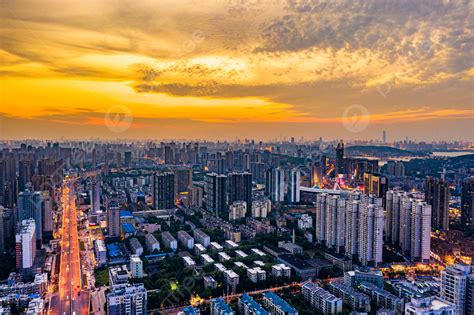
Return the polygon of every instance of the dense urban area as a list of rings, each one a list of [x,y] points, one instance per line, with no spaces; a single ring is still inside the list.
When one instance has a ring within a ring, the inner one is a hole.
[[[0,141],[0,314],[184,314],[206,314],[217,315],[404,314],[437,315],[474,314],[474,148],[472,143],[460,142],[423,143],[409,140],[387,143],[385,131],[381,140],[351,142],[295,139],[272,141],[237,140],[233,142],[187,141],[4,141]]]

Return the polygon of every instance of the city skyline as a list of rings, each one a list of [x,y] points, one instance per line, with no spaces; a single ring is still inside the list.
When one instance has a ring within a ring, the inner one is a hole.
[[[0,132],[3,139],[173,139],[236,139],[253,138],[265,140],[280,138],[371,139],[381,139],[383,130],[387,131],[387,142],[407,138],[426,141],[443,140],[474,141],[472,126],[474,116],[472,47],[470,43],[472,3],[460,1],[424,1],[395,3],[388,1],[361,2],[291,1],[250,1],[183,0],[179,1],[141,1],[69,2],[67,8],[54,1],[1,2],[3,22],[0,71],[2,75],[1,87]]]

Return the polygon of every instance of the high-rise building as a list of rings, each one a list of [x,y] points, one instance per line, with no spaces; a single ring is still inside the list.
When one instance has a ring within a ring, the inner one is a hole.
[[[176,194],[177,194],[188,191],[190,186],[192,183],[192,169],[189,167],[179,167],[173,169],[174,175],[174,182],[175,186],[174,190]]]
[[[54,227],[53,212],[53,202],[49,191],[41,191],[41,200],[42,214],[41,216],[43,221],[42,224],[42,231],[47,233],[51,233],[52,232]]]
[[[287,199],[288,203],[299,203],[300,201],[300,189],[301,173],[299,169],[295,168],[289,171],[288,183],[287,192]]]
[[[32,267],[36,256],[36,225],[34,219],[26,219],[21,221],[18,231],[16,235],[16,267],[19,269],[27,269]]]
[[[127,167],[131,167],[132,163],[132,156],[131,151],[128,151],[124,152],[124,166]]]
[[[0,206],[0,256],[3,256],[5,252],[5,239],[4,222],[4,216],[5,210],[3,206],[1,204]]]
[[[257,183],[259,184],[263,184],[265,181],[265,164],[260,162],[251,162],[250,165],[250,171],[252,175],[253,180]]]
[[[119,314],[142,315],[147,315],[147,292],[143,284],[121,284],[113,287],[110,293],[107,294],[107,314]]]
[[[472,314],[473,297],[472,292],[474,284],[474,275],[472,270],[472,266],[459,264],[455,264],[454,266],[449,266],[441,271],[440,298],[452,303],[456,306],[456,314]]]
[[[285,172],[283,168],[271,168],[266,171],[265,186],[265,191],[267,195],[271,200],[273,202],[284,202],[285,190]]]
[[[111,202],[108,207],[107,212],[107,223],[108,235],[111,237],[120,237],[121,233],[120,226],[120,207],[115,202]]]
[[[387,164],[387,174],[392,176],[401,177],[405,176],[405,166],[403,161],[388,161]]]
[[[170,209],[174,208],[175,182],[175,178],[174,173],[168,172],[163,173],[158,173],[154,174],[153,179],[153,207],[156,209]]]
[[[43,230],[42,225],[43,221],[42,216],[42,200],[40,192],[34,192],[27,189],[18,195],[18,216],[17,214],[18,221],[22,221],[31,218],[35,220],[36,224],[36,239],[41,241],[42,237],[42,232]]]
[[[449,230],[449,201],[450,197],[449,184],[444,180],[432,177],[426,177],[424,184],[425,196],[425,200],[432,208],[432,228],[438,230]]]
[[[382,198],[382,203],[385,208],[386,202],[386,194],[388,190],[389,185],[388,180],[386,177],[379,174],[371,173],[364,173],[364,193],[367,195],[374,195],[378,198]]]
[[[376,199],[376,203],[364,204],[360,213],[359,220],[359,233],[358,238],[359,244],[358,255],[360,263],[365,266],[370,264],[375,265],[382,263],[383,242],[383,238],[384,216],[381,199]]]
[[[345,174],[344,159],[344,144],[341,140],[337,145],[336,149],[335,168],[335,174]]]
[[[391,190],[387,192],[387,199],[386,210],[387,208],[385,231],[386,241],[400,248],[405,255],[410,256],[412,261],[428,261],[430,258],[431,219],[431,206],[422,200],[421,195],[414,193],[409,193]]]
[[[344,248],[345,242],[345,232],[346,200],[339,197],[339,195],[332,195],[325,193],[316,195],[316,241],[339,252]]]
[[[228,203],[229,205],[237,201],[241,201],[245,202],[248,209],[250,209],[252,205],[252,174],[248,172],[239,173],[233,172],[228,174],[227,179],[228,183],[227,188],[228,186]]]
[[[100,200],[101,190],[100,183],[96,181],[98,180],[93,180],[91,183],[90,197],[91,205],[91,211],[94,215],[100,211]]]
[[[474,177],[469,177],[463,181],[462,185],[461,204],[461,221],[463,225],[469,228],[474,229]]]
[[[227,176],[223,175],[219,175],[215,173],[210,173],[205,175],[204,192],[204,204],[206,209],[216,215],[226,219],[228,218],[227,211],[228,213],[227,198]]]
[[[19,163],[19,168],[18,187],[19,191],[22,191],[26,189],[26,185],[31,182],[32,182],[32,177],[34,173],[34,161],[29,159],[24,159],[26,160],[20,160]]]

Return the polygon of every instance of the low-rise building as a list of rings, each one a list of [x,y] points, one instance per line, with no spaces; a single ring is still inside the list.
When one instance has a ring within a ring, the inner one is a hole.
[[[223,298],[214,298],[216,299],[211,299],[210,314],[211,315],[234,315],[234,313],[231,308],[225,301]]]
[[[142,278],[143,276],[143,262],[140,258],[140,257],[136,255],[132,255],[130,259],[130,273],[132,278]]]
[[[184,256],[183,259],[184,263],[186,267],[193,267],[193,269],[196,265],[195,261],[190,257],[188,256]]]
[[[205,276],[203,277],[204,285],[207,289],[208,288],[214,289],[217,288],[218,283],[217,282],[212,276]]]
[[[245,293],[239,298],[238,306],[239,304],[239,309],[241,314],[250,315],[271,315],[266,310],[251,297]]]
[[[372,301],[378,306],[376,307],[391,309],[401,313],[404,311],[404,300],[396,296],[388,291],[383,289],[379,287],[375,284],[370,282],[363,282],[359,284],[359,289],[366,294],[370,296]]]
[[[246,253],[240,250],[236,250],[235,252],[237,257],[242,258],[244,258],[248,256]]]
[[[279,241],[278,243],[278,247],[286,250],[290,253],[295,255],[298,254],[298,255],[303,253],[303,248],[300,246],[291,242],[285,241]]]
[[[446,301],[438,297],[434,296],[435,297],[417,298],[412,298],[410,302],[405,305],[405,314],[414,315],[456,315],[456,305],[452,303]]]
[[[225,270],[224,273],[224,277],[226,285],[228,285],[231,289],[232,293],[236,293],[236,289],[239,283],[239,275],[232,270]]]
[[[162,242],[164,246],[169,248],[173,250],[174,251],[176,251],[178,246],[177,241],[169,232],[166,231],[161,234],[161,236]]]
[[[251,251],[255,254],[262,257],[266,256],[266,254],[260,250],[256,248],[252,248]]]
[[[193,232],[194,240],[195,238],[195,243],[198,243],[202,245],[207,248],[210,244],[210,237],[200,229],[195,229]]]
[[[349,271],[344,273],[344,284],[354,287],[352,286],[358,285],[362,283],[372,283],[378,287],[383,288],[384,284],[384,280],[382,272],[377,270],[364,272],[356,270],[354,271]]]
[[[219,252],[224,250],[224,249],[221,245],[216,242],[210,242],[210,250],[216,251]]]
[[[276,277],[287,277],[287,278],[291,277],[291,268],[287,266],[284,264],[276,264],[272,266],[272,275]]]
[[[111,287],[112,287],[123,284],[127,284],[128,282],[129,277],[129,273],[125,265],[118,265],[120,266],[116,266],[109,268],[109,283]]]
[[[234,262],[234,264],[237,268],[241,268],[248,269],[248,267],[249,266],[245,265],[245,263],[238,261],[236,262]]]
[[[195,243],[194,249],[195,255],[199,256],[201,255],[207,251],[205,247],[201,244],[197,243],[196,245]]]
[[[216,261],[207,254],[202,254],[201,257],[202,262],[204,265],[211,264],[215,262]]]
[[[303,214],[299,219],[298,217],[298,227],[300,230],[304,230],[312,228],[313,224],[313,220],[311,216],[307,214]]]
[[[309,302],[311,306],[315,308],[321,312],[325,314],[338,314],[342,313],[342,299],[339,298],[315,284],[310,282],[306,282],[302,287],[302,294],[305,300]]]
[[[253,268],[248,268],[247,271],[247,276],[251,281],[255,283],[266,280],[266,274],[265,270],[264,270],[259,267],[255,267]]]
[[[297,315],[299,314],[297,310],[280,297],[274,293],[272,292],[266,292],[264,293],[263,294],[263,303],[264,307],[270,311],[270,314],[275,315]]]
[[[224,247],[228,249],[234,249],[238,248],[238,244],[230,240],[226,240],[224,244]]]
[[[186,231],[178,231],[178,240],[180,241],[182,245],[188,249],[193,249],[194,245],[194,238],[189,235]]]
[[[224,252],[220,252],[218,253],[219,261],[223,262],[228,261],[232,258],[229,255]]]
[[[158,241],[154,235],[150,233],[149,233],[145,235],[145,245],[148,252],[153,253],[155,250],[158,251],[160,250],[160,245]]]
[[[94,248],[95,258],[98,265],[100,266],[106,263],[107,261],[107,250],[105,244],[106,243],[102,240],[98,239],[94,241]]]
[[[330,292],[343,300],[343,303],[347,305],[354,311],[370,312],[370,305],[371,301],[370,297],[358,291],[352,287],[347,285],[340,281],[331,281],[328,287]]]
[[[136,255],[140,256],[144,254],[143,253],[144,250],[140,242],[135,238],[131,238],[130,241],[130,248],[133,254]]]
[[[302,278],[303,280],[307,280],[316,277],[316,269],[304,260],[296,256],[289,254],[285,254],[278,256],[277,261],[286,265],[290,267],[294,270],[296,275]]]

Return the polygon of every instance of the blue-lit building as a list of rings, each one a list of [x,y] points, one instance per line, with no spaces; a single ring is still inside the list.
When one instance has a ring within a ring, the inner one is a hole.
[[[201,313],[199,309],[197,308],[191,307],[193,306],[188,306],[182,311],[177,314],[180,315],[200,315]]]
[[[270,315],[270,313],[268,312],[259,304],[251,297],[245,293],[244,292],[239,300],[239,309],[241,314],[246,315]]]
[[[263,295],[263,304],[265,308],[269,310],[272,315],[298,315],[298,311],[284,300],[276,294],[272,292],[265,292]]]
[[[216,298],[211,300],[211,304],[210,313],[212,315],[232,315],[236,314],[232,311],[231,307],[227,304],[223,298]]]
[[[128,223],[123,223],[121,227],[122,237],[125,238],[125,239],[130,237],[136,235],[136,230],[134,226],[132,224]]]

